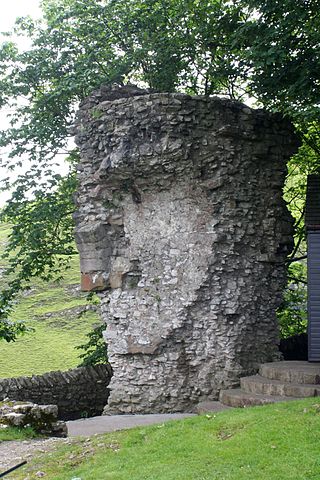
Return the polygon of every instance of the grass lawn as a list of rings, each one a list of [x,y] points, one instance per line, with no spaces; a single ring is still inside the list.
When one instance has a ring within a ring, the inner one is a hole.
[[[27,427],[22,429],[15,427],[0,428],[0,452],[1,450],[1,442],[5,441],[18,440],[25,440],[33,438],[39,437],[32,428]]]
[[[18,338],[16,342],[12,343],[7,343],[1,340],[0,349],[0,377],[4,378],[25,375],[40,374],[56,370],[66,370],[77,366],[80,362],[78,356],[81,352],[75,349],[75,346],[84,343],[85,339],[85,333],[89,331],[91,324],[97,323],[97,316],[89,311],[84,317],[78,318],[74,315],[65,316],[62,312],[60,320],[45,321],[37,320],[28,320],[28,325],[34,328],[34,331]]]
[[[64,446],[55,452],[34,460],[11,479],[36,479],[35,472],[44,471],[46,480],[70,480],[74,478],[85,480],[302,480],[320,479],[320,405],[315,397],[305,400],[245,409],[237,409],[154,426],[139,428],[83,439],[70,446]]]
[[[8,343],[0,339],[0,378],[25,375],[40,374],[54,370],[66,370],[77,366],[80,362],[78,356],[81,352],[74,348],[78,345],[86,342],[85,334],[90,330],[92,325],[100,322],[97,313],[90,310],[80,317],[79,312],[87,303],[85,294],[79,291],[80,275],[79,259],[76,255],[72,260],[71,267],[66,273],[63,281],[59,284],[51,283],[45,283],[35,279],[32,284],[31,290],[24,293],[19,300],[12,315],[12,320],[23,320],[34,331],[18,338],[16,342]],[[11,228],[5,224],[0,224],[0,254]],[[1,269],[5,267],[5,260],[0,260],[0,289],[5,287],[6,278],[1,275]]]

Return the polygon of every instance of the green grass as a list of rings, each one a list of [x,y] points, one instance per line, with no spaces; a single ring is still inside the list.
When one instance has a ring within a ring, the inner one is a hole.
[[[39,434],[36,434],[34,430],[30,427],[23,428],[23,429],[15,427],[11,427],[3,428],[2,429],[0,425],[0,451],[1,449],[1,442],[6,441],[18,440],[20,441],[29,439],[39,437]]]
[[[209,415],[147,427],[92,437],[90,441],[78,441],[73,445],[59,449],[55,453],[33,460],[29,466],[19,473],[16,479],[35,478],[34,474],[39,470],[45,472],[47,480],[69,480],[76,477],[85,480],[255,480],[303,480],[320,478],[320,445],[319,441],[320,421],[320,406],[315,398],[302,401],[244,409],[237,409]]]
[[[0,339],[0,378],[37,374],[55,370],[65,370],[77,366],[80,362],[78,356],[80,352],[74,347],[85,342],[85,334],[90,331],[91,327],[99,322],[98,315],[91,310],[79,317],[79,312],[87,303],[85,294],[79,291],[80,276],[79,257],[75,256],[72,260],[70,269],[66,271],[63,281],[58,284],[52,283],[48,284],[36,279],[32,283],[31,290],[21,296],[12,315],[12,320],[21,320],[34,330],[32,332],[20,337],[13,343],[7,343]],[[10,232],[10,227],[5,224],[0,224],[0,252]],[[0,280],[0,289],[4,287],[6,280],[4,276]],[[6,266],[5,260],[0,260],[0,270]]]
[[[81,318],[63,316],[62,318],[56,320],[56,325],[53,324],[55,320],[45,321],[46,320],[29,321],[28,325],[35,328],[34,332],[29,333],[19,338],[13,343],[1,342],[0,377],[13,377],[23,375],[41,374],[49,371],[58,370],[65,370],[77,366],[80,362],[78,357],[79,351],[75,349],[75,346],[83,343],[85,332],[89,331],[90,325],[96,322],[96,316],[91,313]]]

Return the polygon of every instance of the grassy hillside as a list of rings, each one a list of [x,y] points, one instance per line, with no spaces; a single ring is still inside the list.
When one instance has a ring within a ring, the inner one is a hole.
[[[80,275],[79,268],[79,259],[76,255],[72,261],[72,268],[66,272],[64,281],[59,284],[48,284],[35,280],[30,291],[26,292],[17,304],[12,316],[12,320],[24,320],[28,326],[32,327],[34,331],[21,337],[14,343],[10,343],[0,340],[0,377],[6,377],[37,374],[59,369],[65,370],[77,366],[79,362],[79,352],[74,347],[84,342],[86,334],[94,323],[98,323],[98,314],[91,310],[86,310],[86,298],[79,288]],[[0,224],[0,253],[10,231],[10,226]],[[6,265],[0,259],[0,288],[5,285],[5,278],[1,276],[1,269]],[[79,317],[79,313],[85,309],[84,315]]]
[[[288,480],[320,479],[319,433],[320,425],[320,407],[315,398],[300,401],[242,409],[236,409],[214,414],[104,435],[78,440],[72,445],[63,447],[54,452],[34,460],[11,478],[18,480],[36,478],[39,471],[43,472],[47,480],[89,479],[94,480]]]

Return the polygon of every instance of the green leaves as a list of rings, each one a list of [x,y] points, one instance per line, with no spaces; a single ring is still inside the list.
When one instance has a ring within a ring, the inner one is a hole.
[[[319,116],[320,42],[320,21],[319,12],[320,4],[319,0],[307,1],[285,0],[281,2],[277,2],[249,0],[242,0],[238,3],[248,8],[251,13],[251,20],[245,23],[240,30],[235,31],[235,38],[239,38],[246,48],[243,52],[245,61],[251,69],[249,81],[251,90],[258,96],[260,101],[265,105],[284,112],[298,120],[305,118],[316,120]]]
[[[307,326],[307,297],[306,274],[306,266],[300,263],[296,263],[289,266],[288,277],[289,282],[284,294],[283,304],[277,313],[280,329],[281,338],[286,338],[306,332]]]
[[[17,187],[11,199],[1,212],[0,220],[13,224],[11,233],[3,255],[10,263],[3,274],[8,278],[7,287],[0,293],[0,338],[4,338],[8,341],[15,340],[16,336],[27,330],[23,324],[12,324],[8,319],[15,300],[20,292],[28,288],[30,280],[35,277],[44,281],[54,280],[59,281],[62,273],[68,266],[70,257],[77,252],[74,250],[72,213],[74,209],[72,198],[76,185],[75,174],[71,173],[63,179],[59,174],[51,175],[50,171],[50,178],[46,185],[32,185],[34,196],[33,201],[25,197],[33,177],[17,180]]]
[[[246,78],[249,91],[253,93],[264,107],[272,111],[278,111],[292,119],[302,140],[302,145],[299,151],[288,163],[288,175],[284,195],[295,221],[295,247],[290,259],[288,274],[288,287],[285,292],[284,304],[279,314],[281,332],[284,337],[305,331],[307,322],[306,307],[306,275],[304,263],[290,263],[296,258],[300,258],[306,256],[306,247],[304,221],[307,174],[320,172],[320,18],[319,14],[320,4],[319,0],[286,0],[279,2],[272,2],[268,0],[242,0],[237,3],[245,6],[251,14],[250,20],[245,22],[234,34],[235,39],[239,39],[243,47],[240,58],[247,67],[250,76]]]
[[[17,337],[18,336],[25,333],[29,331],[29,329],[21,322],[12,322],[9,320],[5,318],[0,318],[0,339],[2,339],[8,342],[15,341]],[[2,312],[0,312],[0,315],[2,315]]]
[[[10,263],[9,272],[17,278],[10,283],[2,304],[8,305],[17,292],[28,284],[28,278],[37,275],[44,279],[61,274],[72,251],[72,194],[75,183],[73,174],[64,180],[55,174],[57,155],[70,155],[69,128],[72,124],[79,102],[102,84],[134,82],[159,91],[177,91],[200,95],[224,95],[238,99],[252,95],[267,109],[280,112],[293,118],[304,141],[301,151],[290,163],[290,174],[286,195],[296,217],[299,236],[303,231],[302,217],[305,174],[319,168],[320,140],[319,128],[320,82],[320,0],[284,0],[280,2],[248,0],[81,0],[42,0],[43,19],[35,22],[30,17],[17,19],[15,34],[27,36],[33,44],[29,51],[19,52],[10,37],[0,48],[0,106],[12,111],[9,128],[0,134],[0,148],[9,153],[1,162],[9,171],[22,167],[24,172],[12,182],[3,178],[3,189],[14,188],[14,195],[1,216],[14,225],[7,252]],[[297,242],[296,253],[301,253],[304,244],[302,235]]]
[[[102,324],[95,327],[86,335],[88,339],[86,343],[78,346],[76,348],[84,351],[78,356],[82,360],[79,366],[87,366],[91,365],[104,364],[108,363],[108,359],[107,346],[105,341],[103,337],[103,333],[106,329],[106,324]]]
[[[35,22],[30,17],[17,19],[14,34],[28,36],[33,46],[29,51],[19,52],[10,38],[0,47],[0,106],[12,111],[9,129],[0,133],[0,148],[9,152],[7,157],[3,157],[1,164],[10,171],[22,168],[23,172],[11,182],[9,178],[3,179],[2,189],[15,189],[11,199],[0,217],[14,226],[5,253],[9,261],[7,272],[9,283],[0,300],[0,317],[5,323],[12,304],[19,291],[28,287],[29,279],[36,276],[44,280],[59,278],[73,253],[72,240],[72,192],[75,187],[75,177],[71,173],[65,180],[55,174],[57,155],[70,153],[68,137],[78,103],[94,89],[105,83],[137,81],[156,90],[171,92],[177,90],[198,94],[222,93],[235,96],[238,75],[232,62],[235,48],[229,41],[229,35],[241,16],[241,10],[230,8],[227,2],[218,0],[112,0],[108,1],[86,0],[42,0],[43,19]],[[13,333],[6,339],[14,339],[20,330],[7,323],[5,331]]]

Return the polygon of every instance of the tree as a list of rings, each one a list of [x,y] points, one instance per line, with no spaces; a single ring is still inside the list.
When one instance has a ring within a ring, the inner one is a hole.
[[[78,367],[109,363],[108,362],[108,358],[107,345],[103,337],[103,333],[106,327],[103,323],[94,327],[90,332],[86,334],[87,339],[87,343],[77,346],[76,349],[84,351],[78,357],[82,360]]]
[[[69,154],[76,158],[76,152],[70,152],[68,146],[68,130],[72,124],[79,101],[100,85],[118,82],[138,81],[155,90],[168,91],[183,89],[188,92],[209,94],[222,92],[231,95],[235,95],[237,75],[232,63],[232,49],[225,48],[229,33],[239,20],[239,12],[228,10],[226,2],[185,0],[104,1],[88,0],[45,0],[43,4],[44,19],[39,23],[29,18],[17,19],[15,34],[28,36],[32,41],[32,48],[28,51],[20,53],[11,41],[4,43],[0,52],[0,105],[14,109],[10,129],[1,134],[0,147],[11,148],[8,165],[11,170],[27,161],[30,168],[13,182],[14,192],[0,217],[14,225],[5,253],[11,262],[6,274],[15,274],[0,298],[0,317],[4,323],[18,292],[28,287],[30,279],[36,275],[44,279],[59,276],[73,250],[72,243],[71,197],[75,182],[72,170],[66,180],[54,173],[55,159],[59,154]],[[5,338],[11,340],[16,337],[11,324],[6,323],[7,331],[13,333]],[[6,190],[11,186],[9,177],[3,184]]]
[[[285,189],[285,198],[295,220],[295,247],[289,259],[288,268],[288,286],[285,292],[283,305],[279,312],[280,329],[283,336],[302,333],[306,328],[306,266],[303,262],[296,264],[294,260],[306,257],[306,250],[304,220],[305,208],[306,182],[308,173],[320,173],[320,88],[320,19],[319,14],[320,2],[316,0],[285,0],[281,2],[262,0],[248,0],[240,3],[253,13],[234,35],[241,40],[243,54],[242,59],[249,73],[249,88],[256,95],[263,106],[273,111],[279,111],[288,116],[293,120],[303,143],[299,151],[290,161],[288,165],[289,173]]]
[[[261,103],[269,108],[288,113],[295,120],[307,122],[317,121],[320,113],[319,97],[320,59],[320,46],[319,41],[320,33],[319,0],[284,0],[280,2],[265,0],[241,0],[237,3],[247,9],[251,14],[235,33],[235,39],[241,42],[247,73],[250,69],[250,90],[256,93]]]
[[[285,0],[281,2],[265,0],[239,0],[237,3],[247,9],[249,15],[234,33],[234,41],[240,43],[241,54],[237,61],[242,62],[243,80],[247,82],[249,92],[256,97],[261,105],[270,110],[280,112],[290,117],[294,122],[303,142],[302,148],[291,163],[293,170],[296,166],[302,173],[320,171],[320,51],[320,19],[319,12],[320,0]]]
[[[6,326],[10,341],[17,335],[11,325],[5,322],[17,292],[27,287],[31,277],[38,275],[47,278],[60,274],[73,250],[71,215],[67,216],[62,212],[72,212],[72,191],[75,187],[74,167],[77,153],[70,150],[69,133],[79,102],[93,90],[103,84],[135,82],[158,91],[179,91],[203,95],[221,94],[240,99],[245,95],[255,95],[259,102],[269,109],[278,110],[293,117],[305,142],[304,146],[310,153],[310,168],[314,169],[319,159],[319,75],[317,59],[319,46],[319,21],[317,13],[317,0],[287,0],[279,2],[242,0],[42,0],[43,19],[37,23],[30,18],[18,19],[15,28],[16,34],[28,36],[32,41],[32,49],[20,53],[9,37],[0,50],[0,105],[14,109],[10,128],[1,134],[0,147],[11,149],[8,162],[10,170],[28,161],[29,170],[14,181],[14,194],[2,213],[2,217],[15,225],[6,252],[10,259],[9,273],[15,271],[15,276],[0,299],[0,323]],[[72,155],[71,169],[67,180],[54,173],[55,158],[62,154]],[[10,188],[10,179],[4,181],[4,188]],[[300,166],[300,160],[297,156],[296,165]]]

